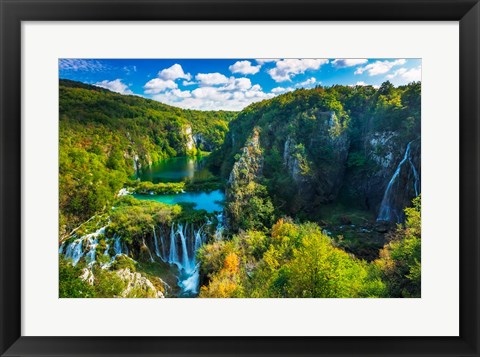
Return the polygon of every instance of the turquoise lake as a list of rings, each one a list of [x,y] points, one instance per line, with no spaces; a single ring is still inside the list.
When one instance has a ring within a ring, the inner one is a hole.
[[[135,194],[134,197],[138,199],[145,200],[150,200],[164,203],[169,204],[174,204],[188,202],[195,204],[194,209],[203,209],[208,212],[221,211],[223,210],[224,193],[220,190],[215,190],[208,192],[188,192],[176,194],[168,195],[143,195]]]
[[[179,157],[160,161],[147,168],[145,168],[136,176],[142,181],[150,181],[154,183],[165,182],[180,182],[188,179],[193,180],[197,179],[199,180],[211,177],[211,173],[206,167],[206,157]]]
[[[161,161],[142,171],[137,177],[142,181],[150,181],[155,183],[164,182],[180,182],[186,180],[199,180],[206,179],[212,176],[211,172],[206,168],[205,158],[198,158],[180,157]],[[193,203],[195,209],[202,209],[208,212],[222,211],[225,197],[223,190],[215,190],[211,191],[206,191],[184,192],[176,194],[156,195],[134,194],[135,199],[148,200],[160,202],[168,204],[189,203]]]

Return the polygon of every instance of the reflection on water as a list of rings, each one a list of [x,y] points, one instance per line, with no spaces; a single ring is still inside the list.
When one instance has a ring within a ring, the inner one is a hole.
[[[180,182],[186,179],[204,179],[211,177],[211,173],[206,167],[206,162],[205,158],[197,157],[179,157],[161,161],[147,168],[143,168],[141,172],[138,173],[137,177],[142,181],[150,181],[155,183],[164,182]]]

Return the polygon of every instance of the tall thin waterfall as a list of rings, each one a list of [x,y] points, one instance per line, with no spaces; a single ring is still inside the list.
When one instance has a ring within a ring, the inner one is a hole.
[[[176,242],[176,235],[174,229],[174,224],[172,223],[170,235],[170,249],[168,263],[177,265],[180,270],[181,268],[181,263],[180,263],[177,251]]]
[[[145,238],[142,239],[143,247],[145,247],[149,255],[150,261],[150,262],[154,262],[155,261],[152,255],[150,250],[146,244],[145,239]]]
[[[400,223],[403,218],[403,207],[398,207],[394,204],[395,198],[395,194],[398,194],[399,185],[401,184],[400,179],[400,175],[405,166],[408,165],[407,170],[409,166],[413,174],[413,189],[415,193],[415,197],[419,195],[419,186],[420,180],[417,169],[416,169],[411,157],[411,142],[409,142],[406,148],[404,156],[390,180],[385,191],[380,207],[377,221],[393,221]]]
[[[155,254],[163,260],[164,260],[164,258],[161,254],[159,248],[158,239],[156,234],[156,230],[154,226],[153,229],[154,242],[155,250]]]
[[[159,231],[160,235],[161,247],[162,251],[163,261],[165,261],[167,260],[166,247],[166,243],[163,235],[161,230]]]
[[[180,224],[179,223],[177,232],[180,237],[182,250],[182,264],[183,268],[187,274],[191,272],[190,260],[188,256],[187,244],[185,234],[185,232],[183,232],[184,228],[182,224]]]

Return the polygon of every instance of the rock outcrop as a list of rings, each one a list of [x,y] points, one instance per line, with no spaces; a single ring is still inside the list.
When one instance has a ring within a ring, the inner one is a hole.
[[[163,292],[157,289],[151,281],[141,274],[135,272],[131,272],[129,268],[117,270],[116,274],[121,280],[127,284],[125,289],[120,296],[126,298],[133,297],[165,298]]]

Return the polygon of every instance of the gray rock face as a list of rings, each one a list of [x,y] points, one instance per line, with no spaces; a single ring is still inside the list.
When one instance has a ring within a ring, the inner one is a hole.
[[[205,138],[203,134],[201,133],[197,133],[193,135],[193,140],[197,148],[202,150],[205,151],[210,152],[214,150],[214,148],[212,144],[207,140]]]
[[[240,158],[235,163],[229,177],[228,183],[231,188],[239,185],[245,185],[261,176],[263,171],[263,160],[262,151],[260,145],[260,133],[255,129],[250,139],[246,143],[242,150]]]
[[[196,148],[196,147],[193,134],[192,133],[192,129],[190,125],[186,125],[183,129],[183,134],[185,138],[185,142],[186,148],[187,153],[190,152]]]
[[[160,291],[156,289],[152,282],[141,274],[135,272],[131,272],[129,268],[125,268],[117,271],[116,273],[123,282],[127,283],[127,286],[123,292],[122,291],[121,297],[137,297],[137,293],[141,295],[140,297],[164,298],[164,294]]]
[[[397,223],[403,222],[405,217],[403,211],[404,207],[409,206],[412,199],[420,194],[421,190],[420,184],[421,180],[420,159],[420,140],[414,140],[407,144],[403,157],[396,167],[395,171],[389,181],[385,190],[378,212],[377,221],[383,221]]]

